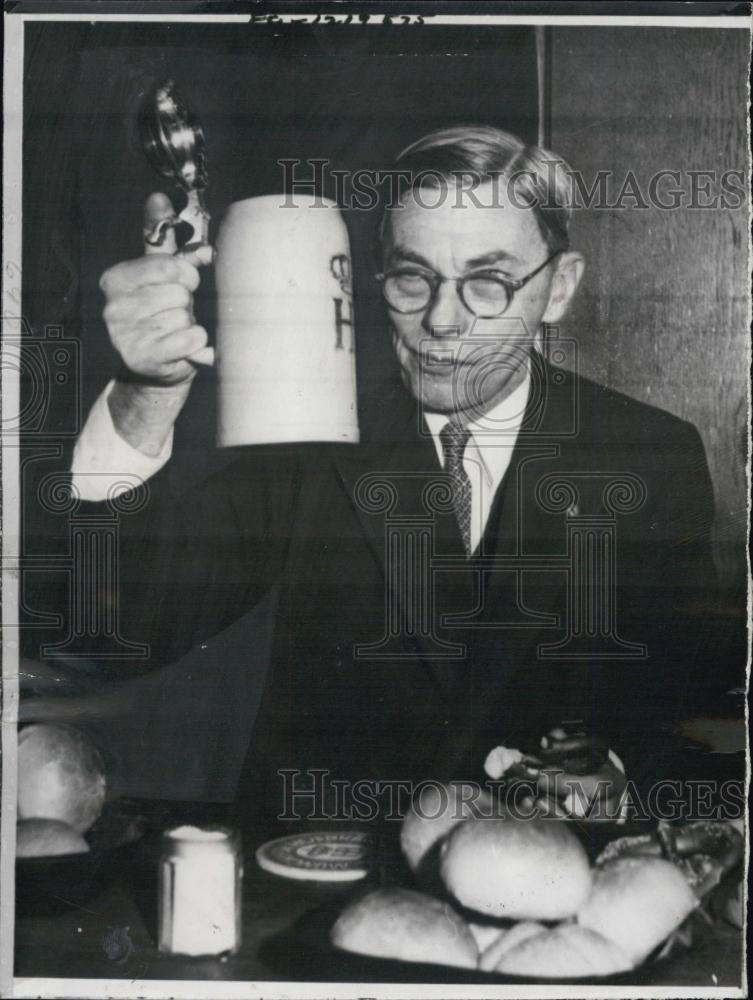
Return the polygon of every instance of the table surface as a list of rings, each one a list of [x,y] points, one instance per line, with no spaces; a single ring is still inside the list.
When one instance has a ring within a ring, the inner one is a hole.
[[[354,889],[354,884],[311,882],[287,879],[262,871],[254,859],[254,847],[269,836],[245,835],[242,943],[237,954],[216,958],[190,958],[160,954],[156,946],[156,868],[141,849],[135,862],[122,866],[111,881],[82,903],[57,899],[55,913],[19,915],[15,925],[15,977],[272,981],[353,981],[354,969],[360,981],[415,981],[421,967],[410,968],[406,963],[383,963],[377,970],[369,960],[353,967],[354,956],[340,956],[326,946],[326,932],[319,942],[298,934],[297,928],[313,912],[335,912]],[[742,932],[720,919],[710,927],[696,920],[693,947],[636,974],[635,982],[654,985],[711,987],[740,986],[742,971]],[[441,969],[425,967],[426,982],[442,981]],[[462,970],[448,970],[446,982],[464,982]],[[482,974],[467,973],[472,982],[485,982]]]

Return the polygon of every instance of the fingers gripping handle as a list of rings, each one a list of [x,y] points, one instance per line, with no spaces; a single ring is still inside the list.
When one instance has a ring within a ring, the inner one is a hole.
[[[178,251],[175,229],[175,225],[182,220],[174,211],[172,203],[168,197],[160,193],[154,193],[148,198],[145,206],[143,232],[145,255],[161,253],[179,256],[198,268],[210,264],[213,257],[212,247],[206,243],[190,243]],[[193,364],[212,367],[215,362],[215,352],[213,347],[206,345],[187,357]]]

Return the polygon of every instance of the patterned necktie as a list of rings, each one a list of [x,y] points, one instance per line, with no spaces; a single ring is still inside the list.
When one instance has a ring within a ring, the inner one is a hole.
[[[454,506],[464,545],[467,554],[471,553],[471,539],[470,535],[471,519],[471,499],[472,495],[471,484],[463,464],[464,451],[471,434],[470,430],[450,421],[439,434],[444,454],[444,467],[452,482],[455,499]]]

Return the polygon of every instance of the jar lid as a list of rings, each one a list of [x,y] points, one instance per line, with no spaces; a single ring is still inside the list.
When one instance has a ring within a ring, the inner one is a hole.
[[[373,835],[360,831],[334,831],[330,832],[311,832],[288,836],[269,841],[256,850],[256,859],[261,868],[280,876],[294,879],[326,881],[353,881],[366,877],[374,856],[376,841]]]
[[[201,827],[189,824],[186,824],[164,831],[163,838],[164,847],[167,852],[174,855],[187,855],[199,852],[203,854],[210,852],[225,854],[234,850],[238,845],[237,840],[238,836],[236,832],[229,828],[218,826]]]

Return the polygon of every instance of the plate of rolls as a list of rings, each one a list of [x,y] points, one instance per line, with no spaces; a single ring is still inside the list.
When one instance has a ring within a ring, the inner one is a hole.
[[[332,899],[304,917],[295,930],[303,955],[329,978],[371,981],[454,982],[650,982],[657,964],[692,946],[695,924],[712,922],[705,905],[718,884],[741,876],[742,840],[740,826],[720,821],[636,829],[615,824],[584,824],[547,816],[528,819],[466,807],[458,787],[442,786],[441,802],[410,808],[400,829],[401,863],[376,867],[354,895]]]

